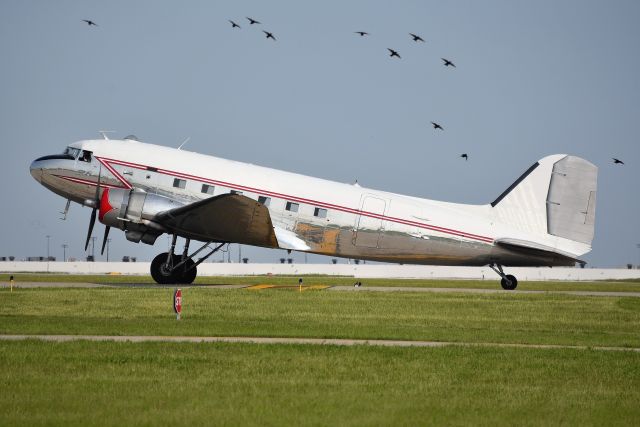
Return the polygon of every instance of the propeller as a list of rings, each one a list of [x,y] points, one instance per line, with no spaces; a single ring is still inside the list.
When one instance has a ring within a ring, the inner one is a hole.
[[[106,226],[102,244],[101,255],[104,255],[104,252],[107,241],[108,235],[111,227],[110,226]]]
[[[93,209],[92,210],[88,232],[85,245],[85,251],[87,250],[88,246],[92,233],[95,222],[97,212],[100,202],[99,198],[100,198],[101,171],[101,164],[100,166],[99,173],[97,183]]]

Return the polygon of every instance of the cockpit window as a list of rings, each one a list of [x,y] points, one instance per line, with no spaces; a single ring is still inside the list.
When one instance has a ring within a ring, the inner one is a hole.
[[[64,152],[63,154],[70,155],[75,159],[77,159],[79,154],[81,150],[77,148],[69,147],[67,147]]]
[[[82,150],[80,156],[78,160],[85,162],[91,162],[92,154],[92,152],[90,151]]]

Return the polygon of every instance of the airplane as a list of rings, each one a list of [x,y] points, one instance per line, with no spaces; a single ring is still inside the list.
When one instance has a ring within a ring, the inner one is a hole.
[[[564,154],[550,155],[536,162],[490,204],[472,205],[437,201],[366,188],[356,184],[341,183],[158,145],[141,142],[134,136],[110,140],[103,132],[103,139],[84,140],[70,144],[62,153],[38,158],[30,165],[31,175],[46,188],[66,199],[92,209],[87,239],[87,245],[97,216],[105,227],[102,251],[111,227],[122,230],[129,241],[152,245],[164,232],[172,236],[170,250],[155,256],[150,267],[151,276],[159,284],[192,283],[197,274],[197,266],[226,244],[233,243],[306,252],[336,257],[405,264],[464,266],[488,266],[500,276],[502,289],[512,290],[517,287],[517,278],[502,269],[509,266],[573,266],[585,263],[578,258],[590,251],[594,233],[597,178],[597,167],[582,158]],[[177,237],[186,239],[183,253],[175,254]],[[203,243],[196,251],[189,253],[191,240]],[[196,260],[196,256],[206,250],[205,254]]]

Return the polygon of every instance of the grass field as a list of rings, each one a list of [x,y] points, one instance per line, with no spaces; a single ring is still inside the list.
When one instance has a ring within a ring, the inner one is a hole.
[[[176,323],[172,310],[172,288],[126,288],[70,289],[48,288],[22,289],[10,293],[6,288],[0,292],[0,333],[9,334],[174,335],[209,336],[257,336],[419,340],[640,347],[640,298],[600,297],[578,297],[570,295],[520,294],[491,294],[427,293],[333,292],[323,291],[263,290],[199,288],[183,289],[183,320]]]
[[[108,425],[477,425],[636,425],[640,415],[639,399],[640,355],[626,352],[468,348],[401,348],[226,344],[163,344],[10,342],[0,345],[0,378],[3,390],[0,425]]]
[[[482,347],[402,348],[293,345],[66,342],[0,342],[0,425],[129,425],[133,424],[262,425],[518,424],[637,425],[640,417],[640,353],[623,351]],[[506,293],[499,294],[338,292],[318,291],[223,289],[197,287],[183,288],[183,319],[177,322],[171,309],[171,288],[126,287],[87,289],[34,288],[13,290],[0,289],[0,334],[70,334],[306,337],[450,341],[473,343],[515,343],[629,347],[640,348],[640,298]],[[477,283],[465,281],[466,287],[476,287]],[[598,289],[610,290],[608,282]],[[293,278],[278,278],[287,283]]]

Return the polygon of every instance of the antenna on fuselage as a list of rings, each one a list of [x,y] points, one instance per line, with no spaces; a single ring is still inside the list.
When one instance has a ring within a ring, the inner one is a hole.
[[[180,150],[190,139],[190,137],[187,137],[177,149]]]
[[[109,133],[114,133],[117,131],[109,130],[99,130],[98,132],[102,135],[105,140],[109,140],[109,139],[106,134]]]

